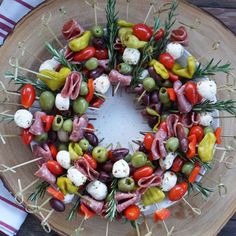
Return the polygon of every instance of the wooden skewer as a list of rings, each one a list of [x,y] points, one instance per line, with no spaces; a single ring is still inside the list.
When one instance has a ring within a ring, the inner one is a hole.
[[[95,94],[96,96],[101,98],[105,100],[108,99],[106,96],[100,93],[96,92],[94,92],[94,96]]]
[[[137,236],[141,236],[138,224],[137,225],[137,220],[134,221],[137,234]]]
[[[109,220],[107,220],[106,227],[106,231],[105,236],[108,236],[109,234]]]
[[[83,229],[82,227],[86,220],[87,219],[85,215],[84,217],[81,221],[78,227],[78,228],[75,229],[74,233],[71,234],[74,235],[76,236],[81,234],[79,233],[84,230]]]
[[[145,89],[139,97],[138,97],[137,101],[140,102],[143,96],[145,95],[146,91]]]
[[[194,28],[194,30],[199,28],[199,27],[201,24],[201,20],[197,18],[196,18],[194,22],[195,23],[191,25],[183,22],[181,21],[179,21],[179,23],[189,28],[191,29],[189,30],[193,30]]]
[[[191,209],[195,214],[200,215],[201,215],[201,210],[198,208],[193,207],[184,197],[182,199]]]
[[[93,107],[88,107],[88,109],[96,111],[99,111],[100,109],[101,108]]]
[[[85,3],[93,8],[94,12],[95,25],[97,26],[98,24],[97,14],[97,10],[103,11],[103,9],[99,8],[97,5],[97,0],[92,0],[90,4],[90,2],[86,0]]]
[[[168,3],[164,3],[159,6],[158,10],[154,12],[154,15],[157,15],[159,17],[161,13],[168,11],[170,8],[171,2],[166,2]]]
[[[153,9],[154,5],[154,3],[152,2],[150,2],[150,6],[147,14],[144,21],[144,23],[145,25]]]
[[[42,218],[41,225],[45,231],[45,232],[50,233],[51,232],[51,228],[48,222],[44,220],[46,219],[45,218],[43,214],[41,213],[43,212],[39,212],[39,213]]]
[[[162,221],[162,222],[166,231],[167,235],[167,236],[171,236],[173,232],[174,228],[174,226],[172,226],[170,230],[168,228],[165,222],[165,220]]]
[[[98,129],[86,128],[82,128],[82,130],[83,130],[91,132],[96,132],[97,130]]]
[[[132,0],[126,0],[126,20],[128,20],[129,16],[129,11],[130,1]]]
[[[5,105],[11,105],[16,106],[23,107],[23,105],[19,103],[6,102],[2,102],[2,104],[0,101],[0,104]],[[41,107],[31,106],[31,108],[39,108]]]
[[[113,95],[114,96],[117,92],[120,86],[120,82],[118,82],[118,83],[115,87]]]

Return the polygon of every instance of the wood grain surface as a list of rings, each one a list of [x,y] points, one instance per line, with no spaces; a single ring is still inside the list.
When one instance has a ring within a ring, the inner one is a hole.
[[[214,179],[221,174],[223,175],[223,180],[229,188],[227,196],[223,199],[219,197],[216,190],[207,201],[203,201],[200,196],[192,197],[188,201],[202,209],[202,216],[198,217],[193,215],[190,209],[182,202],[171,208],[172,216],[167,222],[168,226],[175,225],[174,235],[204,235],[209,236],[217,234],[223,226],[234,213],[236,206],[236,188],[231,187],[236,178],[236,172],[225,168],[222,164],[214,162],[214,171],[207,176]],[[208,51],[214,39],[220,40],[222,47],[216,52],[211,52],[212,56],[218,59],[223,58],[225,61],[230,60],[236,69],[236,45],[235,38],[231,32],[223,27],[220,23],[208,15],[204,12],[185,3],[181,3],[178,12],[180,13],[181,21],[188,22],[194,22],[195,18],[200,18],[202,22],[201,27],[196,31],[189,32],[191,41],[189,49],[196,57],[203,55],[207,57],[204,53]],[[49,10],[54,12],[55,19],[59,19],[58,6],[62,5],[67,6],[67,2],[60,0],[49,0],[46,5],[41,6],[34,12],[28,15],[16,28],[15,32],[6,40],[5,44],[0,50],[1,55],[5,55],[5,58],[0,57],[0,72],[3,73],[8,67],[6,58],[8,58],[14,53],[17,42],[22,41],[30,33],[37,35],[39,21],[41,16],[44,12]],[[31,158],[31,152],[18,141],[10,140],[4,148],[0,147],[0,162],[11,165],[27,160]],[[87,26],[91,25],[92,10],[81,1],[75,0],[71,0],[68,7],[69,17],[79,17],[81,24]],[[34,165],[29,167],[24,167],[15,174],[14,178],[10,173],[3,176],[8,185],[13,192],[17,191],[16,179],[20,177],[25,185],[32,181],[33,172],[37,169]],[[52,217],[50,222],[57,231],[61,234],[69,234],[74,227],[80,223],[78,219],[70,223],[64,221],[64,214],[56,214]],[[46,32],[43,35],[35,37],[28,44],[28,49],[44,58],[48,57],[43,48],[42,42],[51,38],[50,34]],[[105,235],[105,222],[99,219],[86,222],[85,231],[82,235]],[[130,15],[130,19],[136,22],[141,21],[144,17],[144,12],[148,12],[148,4],[143,5],[144,1],[136,0]],[[38,228],[31,225],[38,225],[37,220],[31,218],[27,220],[18,235],[46,235]],[[121,225],[117,223],[110,226],[110,235],[124,235],[131,236],[136,234],[128,225]],[[222,126],[224,131],[232,134],[235,130],[234,124],[233,120],[222,121]],[[32,58],[23,57],[20,62],[27,67],[32,68],[37,68],[38,64],[32,62]],[[61,26],[61,22],[53,19],[52,24],[53,28],[58,34]],[[161,224],[157,224],[155,228],[155,235],[165,235]],[[6,133],[11,133],[15,132],[15,126],[0,127]],[[218,84],[225,83],[225,78],[219,75],[215,77]],[[122,4],[118,1],[118,7],[122,16],[125,12]],[[229,93],[219,93],[220,98],[231,98]],[[104,12],[99,13],[99,22],[104,23]],[[213,186],[213,183],[205,180],[205,184]],[[220,154],[218,152],[215,158],[219,158]],[[231,1],[226,1],[227,4],[233,3]],[[50,235],[57,235],[55,232]],[[102,8],[105,5],[101,4]]]

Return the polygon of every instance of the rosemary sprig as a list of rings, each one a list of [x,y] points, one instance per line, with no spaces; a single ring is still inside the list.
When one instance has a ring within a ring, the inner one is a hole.
[[[190,183],[190,191],[191,189],[190,193],[192,191],[196,191],[201,194],[204,199],[207,199],[208,198],[210,193],[213,192],[213,189],[212,189],[208,187],[204,187],[201,182],[193,182],[195,183]]]
[[[210,75],[214,75],[219,72],[225,73],[227,74],[233,69],[229,66],[232,64],[228,63],[222,64],[220,59],[217,63],[213,64],[214,60],[215,59],[211,59],[211,60],[207,65],[203,66],[202,65],[201,63],[199,64],[196,71],[194,75],[195,79],[197,77],[201,77]]]
[[[76,202],[75,202],[68,215],[66,219],[66,220],[70,221],[71,220],[76,216],[80,203],[80,198],[78,198]]]
[[[133,76],[132,81],[132,85],[136,85],[144,69],[143,66],[153,59],[153,57],[157,49],[157,44],[155,40],[155,36],[160,26],[160,21],[159,17],[155,17],[154,20],[153,34],[151,38],[148,42],[143,49],[141,56],[141,57],[138,63],[135,67],[132,74]]]
[[[198,157],[195,157],[191,159],[195,164],[195,162],[200,163],[201,166],[204,167],[205,170],[208,171],[212,169],[211,163],[207,162],[202,162],[202,160]]]
[[[44,181],[42,182],[38,185],[37,186],[35,192],[31,193],[29,197],[28,196],[28,200],[33,201],[35,201],[40,198],[43,198],[46,192],[47,188],[49,185],[50,184],[45,181]]]
[[[65,57],[63,53],[64,52],[61,52],[57,51],[51,43],[47,42],[45,44],[46,48],[50,53],[53,57],[54,56],[57,61],[64,66],[67,67],[73,71],[77,71],[81,68],[79,68],[75,65],[71,64]]]
[[[117,186],[118,182],[117,179],[114,178],[111,184],[111,190],[107,197],[107,206],[105,218],[109,219],[111,222],[116,217],[117,213],[116,204],[115,195],[117,191]]]
[[[108,50],[109,60],[109,68],[111,69],[115,68],[116,62],[116,52],[114,48],[114,43],[116,39],[118,31],[118,27],[117,20],[118,22],[117,12],[115,11],[116,1],[117,0],[107,0],[106,10],[105,8],[107,22],[106,29],[107,29],[106,36],[106,42]]]
[[[172,26],[175,24],[176,20],[176,18],[174,18],[178,15],[175,12],[179,4],[179,1],[177,0],[173,0],[175,1],[172,1],[169,12],[168,13],[167,19],[165,20],[164,27],[164,34],[162,38],[162,39],[159,40],[158,45],[157,55],[155,56],[159,57],[159,56],[164,50],[169,40],[169,37]]]
[[[222,111],[226,111],[231,114],[234,115],[236,115],[236,101],[229,99],[231,100],[226,100],[220,101],[220,100],[214,103],[211,101],[207,100],[200,104],[195,105],[192,110],[198,112],[211,112],[215,110]]]

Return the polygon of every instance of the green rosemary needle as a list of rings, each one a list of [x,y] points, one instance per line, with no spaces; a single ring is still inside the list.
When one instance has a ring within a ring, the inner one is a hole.
[[[42,182],[38,185],[37,186],[35,192],[34,192],[31,194],[30,195],[28,198],[28,200],[33,201],[35,201],[40,198],[43,198],[46,192],[47,188],[49,185],[50,184],[45,181]]]

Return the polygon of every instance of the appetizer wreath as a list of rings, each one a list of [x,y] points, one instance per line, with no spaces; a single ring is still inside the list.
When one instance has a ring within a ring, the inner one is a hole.
[[[63,25],[62,32],[67,45],[58,52],[50,43],[46,43],[46,47],[53,57],[40,64],[39,72],[35,72],[37,79],[29,79],[21,75],[17,75],[7,72],[5,76],[19,86],[22,108],[13,115],[1,112],[1,118],[6,121],[14,120],[17,126],[23,129],[21,135],[24,144],[31,145],[34,158],[39,168],[35,174],[41,181],[28,199],[34,203],[27,206],[30,212],[43,212],[48,201],[52,209],[42,221],[42,225],[49,227],[47,220],[54,211],[63,212],[69,203],[74,204],[67,219],[71,219],[79,212],[87,219],[97,215],[110,221],[124,219],[134,224],[139,234],[137,220],[143,218],[147,207],[151,207],[155,221],[164,221],[170,214],[168,208],[160,208],[159,204],[167,199],[172,202],[182,199],[190,205],[184,197],[195,189],[206,197],[211,189],[202,186],[200,178],[210,167],[216,145],[221,143],[221,127],[212,127],[215,111],[226,111],[236,116],[235,101],[230,100],[222,101],[216,99],[217,89],[216,83],[206,77],[219,72],[230,74],[230,64],[215,63],[213,58],[207,65],[202,65],[183,48],[188,45],[188,34],[184,25],[172,31],[175,21],[175,11],[178,5],[177,1],[170,2],[166,20],[162,25],[158,17],[154,18],[154,25],[150,26],[144,23],[133,23],[118,19],[115,9],[116,0],[108,0],[106,10],[107,23],[105,27],[97,25],[89,29],[84,29],[74,18]],[[138,145],[137,150],[133,151],[119,145],[115,148],[111,145],[104,147],[97,136],[87,111],[101,108],[106,99],[105,94],[112,85],[114,95],[118,88],[124,88],[126,92],[137,93],[137,101],[142,108],[142,115],[147,119],[151,132],[141,132],[143,140],[132,140]],[[51,197],[38,207],[36,201],[44,196],[46,191]],[[13,64],[11,59],[10,65],[19,69],[25,68]],[[193,208],[198,215],[202,212]],[[22,196],[22,191],[16,197]]]

